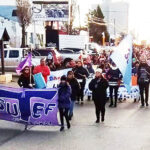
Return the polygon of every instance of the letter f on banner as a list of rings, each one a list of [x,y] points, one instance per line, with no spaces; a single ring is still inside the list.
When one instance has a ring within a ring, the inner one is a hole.
[[[131,84],[132,68],[132,37],[131,35],[127,35],[115,49],[111,56],[110,57],[119,69],[123,76],[123,81],[126,88],[129,93],[131,89]]]

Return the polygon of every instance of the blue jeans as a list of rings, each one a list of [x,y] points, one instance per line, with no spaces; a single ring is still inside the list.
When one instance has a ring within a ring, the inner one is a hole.
[[[71,101],[69,112],[69,116],[72,116],[73,115],[73,111],[75,102],[76,101],[72,100]]]

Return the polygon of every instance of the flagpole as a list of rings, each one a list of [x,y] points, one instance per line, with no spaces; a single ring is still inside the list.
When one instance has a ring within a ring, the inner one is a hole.
[[[32,74],[32,64],[30,67],[30,84],[32,84],[31,78]],[[31,65],[32,63],[32,47],[31,49]]]

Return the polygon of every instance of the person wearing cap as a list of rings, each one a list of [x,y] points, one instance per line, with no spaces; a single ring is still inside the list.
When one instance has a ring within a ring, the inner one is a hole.
[[[142,60],[141,58],[141,62],[138,68],[137,75],[137,79],[140,91],[141,101],[141,107],[144,107],[145,103],[147,107],[149,105],[148,102],[149,90],[150,74],[150,69],[146,62],[147,61],[143,58]],[[145,99],[144,96],[144,92],[145,94]]]
[[[36,66],[33,71],[33,74],[42,73],[43,76],[46,83],[47,83],[47,78],[50,74],[50,70],[48,66],[46,64],[45,58],[42,58],[40,61],[40,65]]]
[[[86,79],[89,75],[89,73],[87,69],[83,67],[83,65],[81,61],[79,61],[81,60],[77,61],[77,66],[72,70],[74,73],[76,79],[77,77],[77,79],[79,83],[81,88],[79,92],[77,100],[79,104],[80,100],[81,98],[81,104],[83,104],[84,92],[85,85],[86,83]]]
[[[112,63],[111,67],[107,73],[106,72],[106,77],[109,82],[109,87],[110,97],[110,101],[111,99],[109,107],[113,107],[111,106],[117,107],[118,94],[118,90],[121,82],[122,76],[120,70],[116,67],[115,63]],[[113,104],[113,91],[114,93],[115,97],[115,101]]]
[[[96,70],[95,77],[89,84],[89,89],[92,91],[92,95],[95,106],[96,114],[96,119],[97,117],[96,123],[99,123],[100,121],[100,112],[101,114],[101,121],[104,122],[105,112],[106,96],[107,96],[106,92],[108,85],[108,84],[107,80],[103,78],[102,73],[102,68],[101,70],[100,68]]]
[[[67,77],[63,75],[61,78],[61,81],[58,87],[58,105],[60,116],[61,126],[60,131],[63,131],[64,129],[64,116],[65,118],[67,123],[67,127],[69,130],[70,126],[70,125],[68,113],[70,108],[71,98],[71,88],[68,82],[67,81]]]

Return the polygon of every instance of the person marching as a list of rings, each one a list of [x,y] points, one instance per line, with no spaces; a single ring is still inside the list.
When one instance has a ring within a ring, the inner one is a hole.
[[[100,112],[101,114],[101,121],[104,122],[105,112],[106,96],[107,96],[106,92],[107,86],[108,88],[108,83],[106,79],[103,78],[102,73],[102,68],[101,70],[100,68],[96,70],[95,79],[92,80],[89,84],[89,88],[92,92],[92,96],[94,101],[96,113],[96,119],[97,117],[96,123],[99,123],[100,119]]]
[[[106,73],[106,77],[109,82],[110,99],[111,99],[109,107],[112,107],[113,105],[113,90],[114,92],[115,98],[114,107],[117,107],[118,91],[121,81],[122,76],[120,71],[113,62],[112,65],[108,72]]]
[[[41,73],[42,73],[42,77],[43,76],[46,83],[47,83],[47,78],[50,74],[50,70],[48,66],[46,64],[45,58],[42,58],[40,61],[40,65],[36,66],[33,71],[34,74]]]
[[[150,69],[145,60],[143,59],[140,64],[138,69],[137,76],[138,79],[137,79],[140,91],[141,101],[141,107],[145,107],[144,106],[145,103],[147,107],[149,105],[148,103],[149,89],[150,73]],[[144,96],[144,91],[145,93],[145,99]]]
[[[77,61],[77,65],[73,70],[75,76],[80,84],[81,89],[80,90],[78,95],[78,99],[77,99],[79,104],[80,100],[81,98],[81,104],[83,104],[84,92],[85,85],[86,83],[86,79],[89,75],[89,73],[87,69],[83,67],[82,61],[78,60],[80,61]]]
[[[67,83],[67,78],[66,76],[62,76],[61,79],[61,81],[58,88],[58,105],[60,116],[61,126],[60,131],[63,131],[64,129],[64,116],[65,118],[67,123],[67,127],[69,130],[70,126],[70,125],[68,113],[70,108],[71,98],[71,88],[68,82]]]
[[[80,89],[80,86],[77,80],[74,76],[74,75],[73,71],[68,71],[67,76],[67,80],[71,87],[72,92],[71,97],[71,103],[69,113],[69,120],[71,120],[73,115],[74,104],[77,98],[78,93]]]

